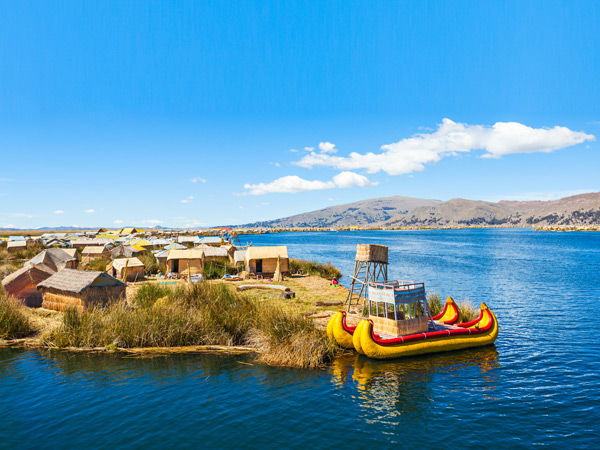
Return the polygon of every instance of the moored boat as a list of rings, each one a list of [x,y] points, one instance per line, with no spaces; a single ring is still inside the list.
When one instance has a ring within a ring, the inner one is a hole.
[[[369,283],[369,319],[360,321],[355,327],[346,324],[346,311],[337,312],[330,320],[327,327],[327,335],[344,348],[352,349],[371,358],[384,359],[447,351],[489,345],[494,343],[498,333],[498,326],[496,318],[492,311],[482,302],[480,316],[472,321],[456,324],[460,315],[456,304],[449,296],[442,312],[432,317],[429,313],[423,283],[403,282]]]
[[[478,319],[440,330],[419,333],[387,339],[377,336],[373,330],[373,324],[371,320],[365,320],[356,333],[354,340],[359,342],[360,352],[371,358],[382,359],[394,358],[449,351],[470,348],[486,346],[494,343],[497,337],[499,329],[496,317],[486,304],[481,303],[481,313]]]

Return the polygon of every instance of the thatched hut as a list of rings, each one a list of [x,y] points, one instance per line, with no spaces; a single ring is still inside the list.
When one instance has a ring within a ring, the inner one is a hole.
[[[145,266],[138,258],[134,257],[132,258],[121,258],[113,260],[108,264],[106,272],[119,280],[128,281],[137,281],[143,279]]]
[[[155,250],[154,255],[159,264],[166,264],[169,252],[168,250]]]
[[[110,252],[111,257],[114,258],[122,256],[129,258],[137,256],[143,252],[130,245],[126,244],[122,244],[112,249]]]
[[[256,247],[251,246],[246,250],[245,257],[245,266],[248,273],[266,276],[273,276],[277,268],[278,258],[280,262],[280,271],[284,274],[289,273],[289,261],[287,249],[287,246]]]
[[[45,249],[29,261],[30,264],[37,265],[42,264],[49,268],[54,272],[57,272],[65,268],[69,268],[73,269],[77,268],[78,262],[78,258],[59,248],[51,248],[49,249]],[[76,248],[71,250],[76,253]]]
[[[84,248],[82,252],[82,263],[88,263],[96,259],[110,259],[110,252],[103,246],[90,246]]]
[[[71,241],[71,247],[76,248],[85,248],[91,246],[98,246],[98,244],[97,240],[93,239],[75,239]]]
[[[195,242],[195,244],[200,245],[205,245],[209,246],[218,247],[224,244],[225,243],[224,239],[218,236],[207,236],[203,237],[198,237]]]
[[[2,280],[2,285],[7,295],[21,300],[26,306],[33,307],[40,307],[42,304],[42,294],[37,291],[37,285],[57,272],[42,264],[37,265],[30,263],[26,263],[24,267],[14,272],[6,277]]]
[[[37,289],[42,292],[42,307],[55,310],[62,311],[70,307],[76,307],[81,310],[93,306],[101,306],[125,296],[126,284],[103,272],[95,271],[82,271],[71,269],[63,269],[45,280],[38,284]]]
[[[202,245],[194,248],[204,252],[204,258],[205,262],[213,262],[222,264],[226,265],[230,261],[230,257],[227,249],[223,247],[214,247]]]
[[[61,250],[65,251],[64,252],[78,260],[79,260],[79,255],[77,251],[77,249],[71,248],[62,248]]]
[[[202,274],[204,270],[204,259],[205,261],[204,251],[200,249],[187,249],[183,250],[170,250],[167,259],[167,271],[173,274],[191,275]]]
[[[7,243],[7,251],[10,252],[14,252],[27,250],[27,240],[11,241],[9,240]]]

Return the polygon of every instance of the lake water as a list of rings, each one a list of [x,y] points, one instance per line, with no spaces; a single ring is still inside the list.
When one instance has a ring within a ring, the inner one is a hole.
[[[250,356],[192,355],[142,359],[48,351],[0,349],[0,448],[54,448],[85,449],[108,448],[267,448],[402,448],[435,449],[457,447],[525,448],[544,446],[551,448],[600,448],[600,341],[596,320],[600,303],[600,233],[549,233],[518,229],[433,231],[287,233],[243,237],[256,245],[287,244],[290,256],[332,262],[347,274],[352,272],[356,243],[388,244],[390,255],[389,277],[424,281],[428,290],[488,304],[497,315],[501,333],[493,347],[391,361],[372,361],[355,355],[340,358],[328,369],[312,371],[276,368],[252,363]]]

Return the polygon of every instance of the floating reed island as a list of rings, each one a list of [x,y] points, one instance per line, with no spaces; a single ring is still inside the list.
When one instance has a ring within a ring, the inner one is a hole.
[[[58,247],[58,242],[70,242],[63,236],[46,236],[40,241],[27,243],[27,253],[13,253],[0,248],[0,262],[6,273],[0,298],[0,345],[16,345],[73,351],[123,352],[141,355],[216,351],[233,353],[253,352],[259,362],[292,367],[315,368],[329,363],[335,355],[344,350],[326,335],[327,322],[347,301],[350,292],[336,282],[343,274],[330,263],[323,264],[289,258],[286,247],[242,247],[231,233],[218,236],[150,236],[135,230],[124,230],[128,234],[115,236],[100,230],[95,236],[76,236],[77,247]],[[430,309],[434,312],[442,306],[439,296],[433,295],[429,297]],[[360,320],[360,314],[348,315],[348,322]],[[91,246],[105,248],[91,252],[82,253]],[[57,247],[44,248],[47,243]]]

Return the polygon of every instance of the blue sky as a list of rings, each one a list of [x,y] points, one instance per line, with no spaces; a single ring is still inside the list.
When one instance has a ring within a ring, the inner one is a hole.
[[[498,201],[502,199],[551,199],[582,192],[599,191],[600,81],[600,5],[596,2],[469,2],[237,1],[157,2],[1,2],[0,14],[0,227],[161,225],[195,227],[270,219],[362,199],[398,195],[446,200],[457,197]]]

